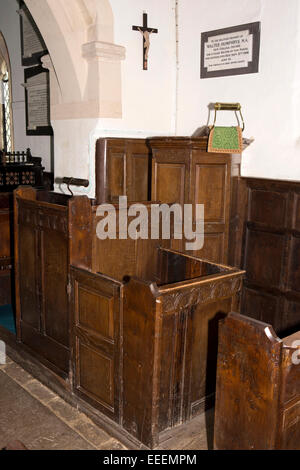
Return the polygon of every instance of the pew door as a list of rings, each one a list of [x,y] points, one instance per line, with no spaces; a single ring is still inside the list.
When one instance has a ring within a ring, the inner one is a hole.
[[[5,193],[0,195],[0,306],[3,305],[11,304],[11,271],[12,267],[11,232],[11,215],[12,207],[11,194]]]
[[[70,357],[69,348],[69,309],[67,288],[68,284],[68,216],[66,207],[41,205],[34,201],[18,199],[18,261],[20,298],[20,321],[19,328],[21,332],[21,341],[38,355],[40,359],[53,369],[57,373],[65,378],[68,378]]]
[[[72,336],[73,340],[72,353],[74,384],[75,393],[113,420],[120,422],[121,378],[122,374],[121,365],[121,353],[120,342],[122,318],[121,312],[122,292],[122,287],[120,283],[102,275],[71,267],[72,297]]]
[[[204,204],[204,226],[205,238],[204,247],[200,250],[193,251],[193,255],[217,263],[228,263],[228,238],[230,207],[231,171],[231,162],[227,155],[221,154],[210,154],[198,151],[193,153],[191,172],[190,200],[195,204]],[[194,229],[196,229],[195,223],[194,219]]]

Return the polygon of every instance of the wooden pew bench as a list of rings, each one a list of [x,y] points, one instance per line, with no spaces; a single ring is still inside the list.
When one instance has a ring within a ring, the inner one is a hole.
[[[272,326],[254,319],[231,312],[219,327],[219,340],[215,419],[215,448],[222,450],[247,450],[254,449],[273,450],[277,449],[292,450],[300,450],[300,330],[281,340],[275,333]]]
[[[165,432],[188,421],[213,405],[215,388],[218,328],[218,320],[237,307],[244,273],[237,269],[205,261],[159,246],[170,241],[133,239],[99,240],[96,231],[98,222],[97,203],[84,196],[67,197],[53,193],[36,191],[31,188],[19,188],[15,193],[16,276],[17,302],[17,331],[19,341],[27,347],[35,358],[57,374],[66,384],[70,393],[117,424],[122,430],[152,449],[165,439]]]

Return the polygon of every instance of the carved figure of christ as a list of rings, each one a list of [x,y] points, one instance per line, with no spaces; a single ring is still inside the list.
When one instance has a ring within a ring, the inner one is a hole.
[[[158,30],[153,28],[148,28],[147,21],[147,15],[145,12],[143,15],[143,26],[133,26],[132,29],[138,31],[142,34],[143,38],[143,70],[148,70],[148,62],[150,43],[150,34],[154,33],[158,33]]]

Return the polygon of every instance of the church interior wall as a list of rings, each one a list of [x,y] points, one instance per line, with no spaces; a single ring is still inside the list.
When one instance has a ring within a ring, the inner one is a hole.
[[[203,0],[193,3],[192,9],[190,0],[178,0],[179,32],[179,77],[177,134],[191,134],[201,125],[206,124],[208,117],[208,104],[216,101],[241,102],[246,125],[244,136],[255,137],[255,142],[243,153],[242,175],[278,179],[300,180],[299,151],[300,141],[299,120],[300,88],[299,43],[300,5],[297,0],[291,0],[287,3],[281,0]],[[261,21],[261,40],[259,73],[204,79],[200,79],[200,33],[257,21]],[[218,124],[237,125],[231,113],[219,113]]]
[[[14,143],[15,151],[23,151],[29,147],[33,155],[42,157],[46,171],[51,171],[51,141],[49,136],[26,136],[25,111],[25,95],[23,86],[24,80],[24,68],[21,63],[20,23],[18,14],[16,12],[18,9],[18,4],[16,0],[0,0],[0,30],[3,34],[9,51],[12,74],[12,103],[14,127]]]
[[[62,91],[61,101],[52,105],[52,124],[55,131],[55,175],[90,178],[91,184],[85,193],[94,197],[94,148],[97,138],[106,136],[145,137],[156,135],[191,135],[199,127],[208,122],[208,103],[219,101],[241,102],[246,124],[245,136],[255,138],[254,142],[243,155],[242,175],[266,178],[299,180],[298,150],[300,143],[298,126],[300,73],[298,56],[299,42],[298,24],[300,19],[298,0],[290,0],[288,9],[283,7],[283,0],[223,1],[218,0],[193,2],[192,9],[190,0],[145,1],[128,0],[125,8],[119,0],[74,0],[77,7],[71,8],[70,1],[44,0],[54,22],[58,11],[64,5],[59,25],[61,47],[36,13],[41,1],[26,0],[49,48],[55,71],[58,71],[59,85]],[[200,32],[256,21],[261,21],[261,41],[259,73],[200,80]],[[20,57],[20,39],[19,22],[15,7],[17,3],[0,0],[1,15],[0,26],[7,40],[13,71],[13,105],[16,149],[30,146],[34,154],[43,156],[46,168],[50,167],[50,137],[26,137],[25,132],[23,73]],[[99,109],[93,108],[85,95],[88,85],[89,75],[87,61],[82,52],[82,46],[90,40],[118,48],[114,59],[97,57],[99,80],[103,86],[97,97]],[[142,70],[142,36],[131,27],[142,23],[143,10],[148,12],[148,24],[158,29],[159,33],[150,35],[149,71]],[[217,122],[235,124],[230,114],[223,113]],[[105,102],[106,88],[113,96],[115,88],[116,102]],[[65,59],[70,65],[63,70],[61,66]],[[73,103],[76,95],[79,103]],[[103,19],[99,20],[103,10]]]

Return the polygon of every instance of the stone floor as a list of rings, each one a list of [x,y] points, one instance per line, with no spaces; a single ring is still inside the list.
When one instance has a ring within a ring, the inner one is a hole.
[[[17,439],[24,443],[28,449],[38,450],[126,450],[125,446],[96,425],[85,415],[69,405],[58,396],[35,379],[7,357],[7,364],[0,367],[0,450],[9,442]],[[198,450],[211,448],[213,413],[209,413],[199,417],[191,422],[187,430],[184,426],[179,435],[171,437],[161,445],[159,449],[170,450],[180,450],[185,449]]]

